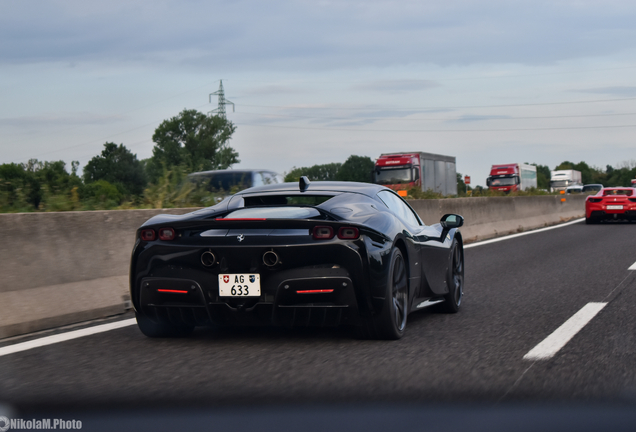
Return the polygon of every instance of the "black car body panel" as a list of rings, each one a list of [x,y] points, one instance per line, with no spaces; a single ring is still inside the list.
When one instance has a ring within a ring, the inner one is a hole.
[[[247,189],[214,206],[182,215],[158,215],[148,220],[137,230],[137,240],[132,253],[130,273],[130,293],[136,312],[158,322],[171,322],[190,326],[207,324],[242,325],[333,326],[343,324],[357,325],[379,313],[385,303],[391,252],[399,247],[406,263],[408,276],[408,313],[430,300],[440,298],[449,293],[448,282],[451,243],[463,248],[460,230],[439,225],[425,226],[417,216],[408,222],[394,213],[377,195],[382,191],[398,195],[380,185],[345,182],[312,182],[303,193],[296,183],[288,183]],[[257,297],[221,297],[219,290],[219,274],[255,274],[260,276],[261,295]],[[307,214],[311,217],[274,218],[232,217],[245,214]],[[318,239],[313,236],[315,227],[324,227],[334,233],[332,238]],[[353,238],[339,238],[342,228],[358,235]],[[151,234],[166,231],[172,238],[163,240]]]

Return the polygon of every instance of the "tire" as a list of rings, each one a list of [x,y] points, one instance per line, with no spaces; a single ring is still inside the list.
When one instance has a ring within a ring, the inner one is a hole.
[[[146,336],[152,338],[183,337],[190,335],[194,329],[194,326],[182,325],[177,326],[173,324],[159,321],[160,322],[155,322],[145,315],[140,314],[137,312],[135,313],[138,326],[141,332]]]
[[[359,335],[366,339],[397,340],[403,336],[405,331],[408,312],[408,276],[406,263],[401,252],[398,248],[394,248],[391,253],[389,269],[385,291],[385,297],[381,310],[375,317],[371,318],[367,325],[361,328]]]
[[[445,301],[440,305],[443,312],[448,313],[458,313],[463,297],[464,273],[464,259],[463,248],[456,239],[454,239],[450,249],[450,263],[447,276],[447,284],[449,291],[444,297]]]

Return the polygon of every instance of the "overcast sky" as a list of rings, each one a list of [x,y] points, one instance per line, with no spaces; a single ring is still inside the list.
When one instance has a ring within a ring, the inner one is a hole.
[[[230,144],[239,152],[240,168],[269,168],[283,173],[295,167],[343,161],[352,154],[377,158],[382,152],[421,151],[456,156],[458,172],[472,176],[474,184],[484,184],[490,165],[515,162],[539,163],[553,168],[565,159],[601,167],[636,162],[636,3],[628,1],[335,1],[176,1],[112,0],[108,2],[1,0],[0,11],[0,163],[52,160],[79,161],[81,166],[102,150],[104,142],[122,143],[141,159],[152,156],[152,133],[160,123],[187,108],[208,112],[216,107],[216,98],[209,104],[209,94],[216,91],[222,78],[227,98],[235,103],[235,112],[228,106],[228,117],[238,128]]]

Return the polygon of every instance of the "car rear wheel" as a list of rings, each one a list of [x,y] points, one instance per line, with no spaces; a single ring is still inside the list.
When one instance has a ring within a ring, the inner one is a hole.
[[[451,247],[451,255],[447,278],[447,284],[449,292],[444,297],[445,301],[440,305],[445,313],[458,313],[463,297],[464,271],[464,262],[463,249],[455,238],[451,246]]]
[[[585,220],[586,224],[597,224],[599,222],[597,218],[591,217],[586,217]]]
[[[140,330],[145,336],[153,338],[182,337],[190,335],[194,329],[194,326],[182,325],[175,325],[171,323],[160,321],[156,322],[152,320],[147,316],[136,312],[135,314],[138,326]]]
[[[378,314],[369,321],[366,326],[360,329],[362,337],[371,339],[394,340],[400,339],[404,333],[406,325],[408,312],[408,277],[406,263],[399,248],[393,248],[391,255],[388,276],[385,291],[384,301],[381,309]]]

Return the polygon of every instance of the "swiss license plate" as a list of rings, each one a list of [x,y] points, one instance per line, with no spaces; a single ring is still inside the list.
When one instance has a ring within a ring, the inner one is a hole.
[[[219,295],[222,297],[257,297],[261,295],[260,282],[260,274],[219,274]]]
[[[621,210],[623,209],[623,205],[607,205],[607,210]]]

